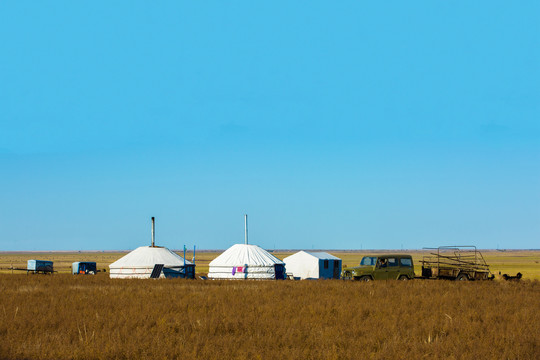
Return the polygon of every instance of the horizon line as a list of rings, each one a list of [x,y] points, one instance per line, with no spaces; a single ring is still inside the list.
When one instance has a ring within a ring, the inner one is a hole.
[[[418,248],[396,249],[380,249],[375,248],[371,249],[332,249],[318,248],[314,249],[294,248],[273,249],[267,248],[262,248],[267,251],[272,252],[310,251],[331,251],[340,252],[385,251],[383,252],[395,251],[399,252],[406,251],[424,251],[435,250],[438,248]],[[0,250],[0,254],[19,253],[107,253],[130,252],[136,249],[115,249],[113,250]],[[540,251],[540,248],[477,248],[477,250],[490,251],[497,251],[501,252],[508,251]],[[228,249],[196,249],[196,252],[215,252],[224,251]],[[171,251],[178,252],[183,252],[183,249],[170,249]],[[193,249],[186,249],[186,252],[193,252]]]

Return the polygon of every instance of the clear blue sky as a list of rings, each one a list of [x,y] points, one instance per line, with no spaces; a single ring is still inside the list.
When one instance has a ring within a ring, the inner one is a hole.
[[[174,248],[197,245],[201,249],[225,248],[243,240],[243,213],[249,213],[251,242],[267,248],[412,248],[469,243],[482,248],[540,248],[540,3],[536,1],[390,1],[386,2],[330,1],[161,1],[157,3],[145,1],[1,1],[0,10],[0,250],[43,250],[132,249],[150,242],[150,216],[157,216],[157,243]]]

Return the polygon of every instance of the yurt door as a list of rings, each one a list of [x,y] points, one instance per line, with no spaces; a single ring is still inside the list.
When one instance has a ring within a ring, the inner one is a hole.
[[[275,277],[277,280],[281,280],[285,279],[285,268],[283,264],[276,264],[274,265],[275,269]]]

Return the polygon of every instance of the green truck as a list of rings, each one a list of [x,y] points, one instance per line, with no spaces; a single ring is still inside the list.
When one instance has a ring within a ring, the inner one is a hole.
[[[366,281],[379,280],[410,280],[415,278],[413,261],[411,255],[399,254],[385,254],[383,255],[374,255],[364,256],[358,267],[348,267],[342,270],[342,279]]]

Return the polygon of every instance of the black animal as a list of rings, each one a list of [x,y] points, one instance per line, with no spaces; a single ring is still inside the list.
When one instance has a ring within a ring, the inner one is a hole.
[[[519,272],[515,275],[517,276],[511,276],[507,274],[503,274],[502,276],[504,280],[511,281],[518,281],[522,278],[522,274]]]

